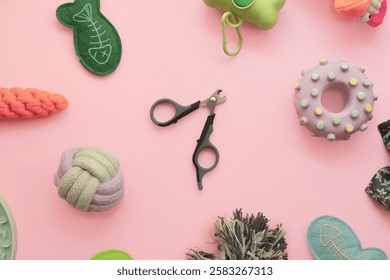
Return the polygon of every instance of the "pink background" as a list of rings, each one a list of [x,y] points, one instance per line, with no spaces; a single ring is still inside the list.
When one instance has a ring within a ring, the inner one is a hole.
[[[207,251],[215,250],[208,233],[217,216],[231,216],[233,209],[242,208],[245,213],[263,212],[270,220],[270,226],[282,223],[287,233],[289,259],[312,259],[306,240],[306,229],[313,219],[323,214],[335,215],[346,221],[360,237],[363,247],[380,247],[390,256],[390,214],[363,191],[376,171],[390,162],[376,126],[389,118],[390,18],[377,28],[357,24],[336,14],[332,7],[332,0],[288,0],[274,29],[262,32],[249,24],[243,25],[244,46],[238,57],[228,57],[222,52],[220,18],[222,13],[205,6],[201,0],[142,1],[102,0],[101,11],[116,27],[122,39],[123,53],[120,65],[114,73],[105,77],[94,76],[84,69],[75,56],[72,30],[61,25],[54,15],[62,0],[14,1],[2,1],[0,9],[1,42],[1,87],[32,87],[63,94],[71,104],[66,111],[50,118],[30,121],[1,122],[0,151],[0,193],[11,207],[17,223],[18,237],[17,259],[87,259],[99,251],[115,248],[127,251],[136,259],[185,259],[186,248],[197,247]],[[375,105],[374,117],[365,133],[357,132],[346,142],[329,143],[323,139],[309,137],[307,130],[299,125],[293,104],[293,83],[300,79],[300,72],[317,64],[322,56],[332,60],[348,60],[352,65],[365,66],[379,100]],[[84,213],[74,209],[58,197],[53,181],[62,151],[75,146],[101,146],[117,156],[125,175],[126,196],[117,208],[105,213]],[[228,100],[217,108],[211,140],[220,151],[220,162],[216,169],[204,177],[204,191],[198,191],[191,157],[208,113],[207,108],[201,108],[172,127],[158,128],[149,118],[149,108],[158,98],[169,97],[184,105],[206,98],[217,88],[222,88]]]

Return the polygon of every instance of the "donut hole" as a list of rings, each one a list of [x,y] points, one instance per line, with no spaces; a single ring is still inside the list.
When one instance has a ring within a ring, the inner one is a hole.
[[[321,102],[324,108],[329,111],[335,113],[341,112],[345,107],[347,103],[349,96],[349,90],[348,86],[342,83],[336,83],[329,85],[323,92],[321,98]]]

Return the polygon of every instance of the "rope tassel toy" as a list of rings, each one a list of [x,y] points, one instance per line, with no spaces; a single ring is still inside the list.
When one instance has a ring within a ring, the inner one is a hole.
[[[59,94],[55,94],[40,90],[31,88],[24,89],[20,88],[0,88],[0,119],[29,119],[47,117],[65,110],[68,106],[68,102],[65,97]]]

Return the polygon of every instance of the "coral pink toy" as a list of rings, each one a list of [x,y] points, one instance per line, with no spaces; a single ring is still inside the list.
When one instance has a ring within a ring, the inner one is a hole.
[[[356,22],[361,23],[366,23],[373,27],[380,25],[383,21],[386,14],[387,8],[387,0],[334,0],[334,7],[337,12],[342,15],[349,17],[355,18]]]
[[[24,89],[20,88],[0,88],[0,120],[5,119],[27,119],[47,117],[65,110],[68,106],[68,102],[65,97],[59,94],[55,94],[40,90],[31,88]]]

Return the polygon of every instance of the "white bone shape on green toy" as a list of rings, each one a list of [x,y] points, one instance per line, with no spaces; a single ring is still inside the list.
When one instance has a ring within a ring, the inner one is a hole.
[[[99,75],[106,75],[112,73],[117,67],[120,61],[122,51],[120,38],[115,28],[100,12],[100,0],[77,0],[73,3],[66,3],[57,8],[57,19],[64,25],[73,28],[74,32],[74,41],[76,52],[82,64],[86,68],[92,73]]]
[[[258,28],[264,30],[270,29],[276,25],[279,12],[284,5],[286,0],[202,0],[206,5],[223,11],[224,13],[221,20],[222,21],[223,49],[226,54],[230,56],[233,56],[239,53],[241,49],[243,41],[241,33],[239,29],[245,20],[253,24]],[[237,48],[233,51],[229,51],[227,47],[226,25],[228,25],[236,30],[238,37],[238,43]]]

